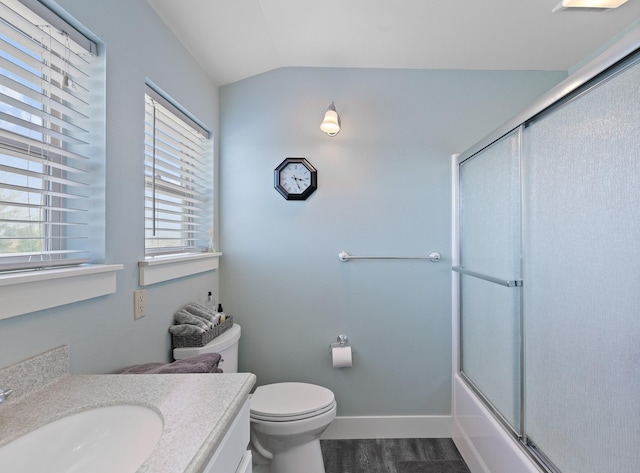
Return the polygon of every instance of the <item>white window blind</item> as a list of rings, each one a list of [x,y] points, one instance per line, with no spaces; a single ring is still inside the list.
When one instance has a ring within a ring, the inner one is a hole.
[[[209,133],[189,116],[148,85],[145,101],[145,256],[154,256],[172,254],[208,252],[213,229],[213,162]]]
[[[26,0],[1,0],[0,5],[0,271],[75,264],[91,261],[90,242],[91,227],[88,212],[91,201],[88,190],[92,163],[88,152],[92,149],[90,124],[91,118],[90,68],[97,49],[95,45],[38,2]]]

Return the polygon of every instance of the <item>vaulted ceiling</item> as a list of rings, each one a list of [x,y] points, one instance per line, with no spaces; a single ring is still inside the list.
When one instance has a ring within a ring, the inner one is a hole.
[[[552,12],[558,0],[148,0],[153,7],[217,85],[223,85],[270,70],[288,66],[446,69],[568,70],[640,19],[640,0],[630,0],[618,9],[602,11],[566,10]]]

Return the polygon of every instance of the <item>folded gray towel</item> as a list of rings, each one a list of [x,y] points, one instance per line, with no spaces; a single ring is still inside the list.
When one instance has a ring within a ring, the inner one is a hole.
[[[202,328],[206,330],[212,327],[214,325],[208,322],[203,319],[192,314],[184,309],[182,309],[174,314],[175,321],[179,324],[189,324],[197,326]]]
[[[207,308],[207,307],[197,303],[190,303],[184,307],[185,310],[192,314],[205,320],[210,323],[215,324],[215,317],[212,311]]]
[[[174,363],[150,363],[131,366],[119,372],[119,374],[171,374],[194,373],[223,373],[222,369],[218,367],[219,362],[222,361],[221,355],[217,353],[205,353],[173,362]]]
[[[170,334],[185,336],[190,335],[197,335],[202,334],[206,331],[204,329],[198,326],[190,324],[175,324],[169,327]]]

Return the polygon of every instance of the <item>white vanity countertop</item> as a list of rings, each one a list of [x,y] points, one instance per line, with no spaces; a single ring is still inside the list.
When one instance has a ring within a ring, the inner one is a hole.
[[[62,376],[44,388],[19,399],[9,399],[0,406],[0,446],[45,424],[74,413],[98,407],[127,404],[146,406],[162,415],[164,426],[162,435],[152,454],[140,468],[137,473],[201,473],[255,384],[255,375],[248,373],[234,374],[172,374],[142,375],[138,374],[72,375]]]

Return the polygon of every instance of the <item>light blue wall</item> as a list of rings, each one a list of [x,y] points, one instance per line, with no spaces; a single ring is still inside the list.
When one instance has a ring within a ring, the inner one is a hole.
[[[218,91],[157,16],[145,0],[59,0],[59,5],[103,41],[107,59],[106,176],[106,204],[107,224],[106,245],[107,263],[124,263],[124,269],[117,274],[117,294],[0,321],[0,366],[4,366],[62,344],[70,344],[71,370],[76,373],[108,372],[129,364],[151,361],[169,360],[170,344],[167,329],[177,308],[191,300],[204,300],[207,290],[217,290],[218,280],[215,272],[147,288],[148,315],[137,321],[133,321],[133,292],[137,287],[137,263],[144,255],[143,230],[143,152],[144,89],[145,79],[149,78],[191,112],[217,135],[218,121]]]
[[[220,269],[221,301],[243,327],[240,368],[257,373],[260,383],[289,379],[316,382],[336,390],[342,415],[449,414],[450,312],[449,297],[450,198],[449,155],[465,149],[567,75],[563,73],[366,70],[281,69],[224,87],[221,92],[220,246],[224,253]],[[167,332],[174,310],[218,287],[218,272],[147,287],[148,316],[133,321],[133,292],[137,287],[137,261],[143,257],[142,146],[144,81],[149,78],[218,134],[218,91],[144,0],[59,0],[59,5],[102,40],[107,56],[107,203],[106,262],[126,265],[117,275],[117,294],[0,321],[0,367],[62,344],[70,344],[73,373],[105,373],[129,364],[169,359],[170,344]],[[319,189],[307,202],[286,202],[273,188],[273,168],[287,156],[306,156],[319,170]],[[336,254],[343,249],[356,254],[423,255],[438,249],[445,259],[437,264],[415,261],[339,262]],[[331,370],[328,346],[341,331],[350,335],[355,352],[353,370]],[[343,129],[335,139],[323,135],[317,128],[325,110],[333,99],[342,117]]]
[[[340,416],[450,414],[451,331],[450,284],[451,251],[450,218],[450,155],[466,149],[567,76],[561,72],[443,71],[283,68],[220,88],[220,168],[221,228],[221,293],[226,312],[233,313],[243,330],[239,368],[256,373],[259,384],[289,380],[314,382],[331,388],[337,396]],[[318,189],[306,202],[286,201],[273,189],[273,169],[286,157],[306,157],[318,170]],[[354,352],[354,368],[338,370],[331,368],[328,346],[340,332],[349,335]],[[426,255],[435,249],[444,256],[437,264],[423,261],[338,261],[337,254],[343,249],[355,255]],[[318,127],[324,112],[333,100],[342,119],[342,131],[333,139],[321,133]]]

